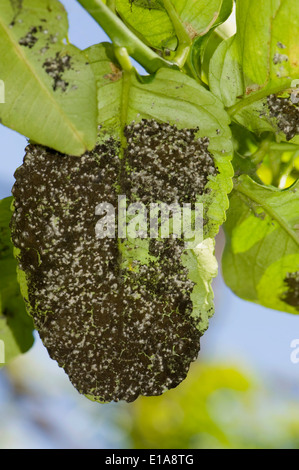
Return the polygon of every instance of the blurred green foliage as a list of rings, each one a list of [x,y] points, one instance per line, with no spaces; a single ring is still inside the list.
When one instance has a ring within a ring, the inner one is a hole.
[[[186,380],[178,387],[158,397],[141,397],[132,405],[124,406],[117,419],[118,424],[125,433],[130,437],[133,448],[154,449],[186,449],[209,448],[299,448],[299,411],[298,404],[291,401],[283,402],[270,391],[266,389],[252,378],[245,375],[234,367],[218,365],[200,364],[194,363]]]
[[[275,376],[269,372],[269,376],[256,379],[256,372],[247,372],[245,366],[202,362],[193,363],[187,378],[181,385],[158,397],[142,397],[132,403],[121,402],[102,405],[87,400],[74,390],[65,374],[46,358],[40,343],[40,349],[18,357],[0,372],[0,395],[1,399],[0,416],[0,448],[17,448],[21,447],[46,448],[168,449],[211,449],[215,448],[234,449],[276,448],[299,449],[299,406],[297,381],[288,380],[286,376]]]
[[[8,362],[15,357],[25,352],[33,346],[33,324],[31,319],[27,314],[24,302],[21,296],[19,285],[17,279],[17,263],[13,254],[13,248],[10,237],[9,223],[11,216],[11,211],[12,197],[8,197],[0,201],[0,339],[5,345],[5,362]],[[4,365],[0,363],[0,368]]]

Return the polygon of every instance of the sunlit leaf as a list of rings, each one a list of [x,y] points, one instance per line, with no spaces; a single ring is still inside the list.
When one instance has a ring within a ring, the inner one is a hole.
[[[247,176],[240,177],[230,198],[230,207],[225,225],[226,245],[223,257],[223,273],[226,284],[239,296],[247,300],[259,303],[267,307],[295,314],[299,314],[299,210],[299,182],[284,190],[263,186],[253,181]]]
[[[140,36],[151,46],[158,49],[166,49],[175,50],[177,43],[177,39],[175,30],[172,22],[161,0],[116,0],[116,6],[117,10],[123,20]],[[192,40],[197,37],[205,35],[212,28],[214,28],[226,20],[232,10],[232,0],[212,0],[208,2],[201,0],[171,0],[178,17]]]
[[[222,100],[235,120],[255,132],[274,131],[280,140],[290,140],[294,143],[299,143],[297,123],[298,107],[296,86],[299,75],[298,50],[299,38],[299,10],[296,0],[268,0],[262,3],[256,0],[244,0],[237,2],[237,32],[235,36],[222,43],[216,51],[211,62],[209,79],[212,92]]]
[[[3,124],[17,131],[36,142],[73,155],[80,155],[88,149],[92,149],[96,141],[96,90],[93,74],[84,54],[71,44],[65,45],[68,29],[67,14],[62,5],[56,0],[30,0],[16,1],[2,0],[0,14],[0,77],[5,85],[5,103],[0,105],[0,117]]]

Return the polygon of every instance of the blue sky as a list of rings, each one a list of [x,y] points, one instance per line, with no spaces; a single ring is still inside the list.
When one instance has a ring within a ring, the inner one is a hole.
[[[297,389],[299,385],[299,365],[292,364],[290,360],[291,349],[290,344],[294,338],[299,338],[299,318],[285,313],[270,310],[254,304],[243,301],[232,294],[219,276],[215,282],[216,302],[216,312],[211,322],[210,327],[203,337],[201,347],[201,357],[236,363],[247,366],[249,370],[259,371],[260,375],[266,377],[278,377],[283,382]],[[14,132],[0,125],[0,198],[9,196],[14,179],[13,174],[16,168],[22,164],[26,139]],[[82,9],[74,0],[62,0],[69,14],[70,29],[69,40],[81,49],[108,39],[99,27]],[[224,238],[218,237],[218,251],[220,253]],[[34,348],[39,348],[38,343]]]

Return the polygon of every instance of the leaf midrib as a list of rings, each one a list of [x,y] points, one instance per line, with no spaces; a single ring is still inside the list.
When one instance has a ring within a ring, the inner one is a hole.
[[[240,185],[233,188],[238,192],[244,195],[262,207],[269,215],[272,219],[276,221],[279,225],[295,242],[299,247],[299,242],[298,238],[296,234],[289,226],[286,222],[270,205],[266,203],[264,199],[262,199],[240,184]]]
[[[123,71],[122,78],[121,100],[120,107],[120,133],[121,147],[122,155],[123,157],[123,152],[127,144],[126,139],[124,135],[124,129],[127,124],[127,120],[128,112],[130,97],[131,85],[132,75],[133,71]]]

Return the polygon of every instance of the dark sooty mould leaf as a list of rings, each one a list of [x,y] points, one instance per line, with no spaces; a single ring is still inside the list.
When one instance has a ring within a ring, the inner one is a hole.
[[[208,150],[209,141],[207,137],[196,139],[195,135],[198,129],[185,129],[179,130],[176,126],[165,123],[159,123],[153,120],[143,120],[139,123],[133,123],[125,128],[125,134],[128,144],[126,156],[130,170],[128,179],[131,192],[136,195],[143,203],[161,201],[168,204],[176,202],[183,203],[189,202],[194,203],[198,194],[203,194],[209,176],[215,176],[217,173],[212,156]]]
[[[295,136],[299,134],[299,103],[294,100],[292,94],[287,97],[280,97],[274,94],[268,96],[267,103],[269,110],[271,118],[275,118],[278,126],[281,131],[286,135],[286,140],[288,141],[295,137]]]
[[[296,272],[292,273],[288,273],[285,279],[284,280],[285,285],[287,286],[287,290],[283,293],[282,300],[288,304],[295,307],[299,310],[299,271]]]
[[[35,325],[49,353],[65,370],[74,386],[82,393],[103,401],[134,400],[140,395],[159,395],[165,390],[176,386],[186,377],[191,361],[196,359],[199,349],[200,332],[197,327],[199,320],[192,317],[192,302],[190,298],[194,283],[188,279],[188,271],[181,261],[184,244],[180,239],[151,239],[149,245],[150,262],[143,264],[136,259],[137,270],[124,269],[117,238],[96,239],[95,228],[98,218],[95,214],[95,207],[103,201],[117,206],[118,194],[125,194],[131,202],[138,196],[146,204],[160,200],[164,202],[194,202],[197,194],[203,194],[209,175],[215,175],[216,171],[212,157],[208,151],[208,139],[195,139],[196,130],[188,129],[178,130],[175,126],[145,120],[137,124],[132,124],[125,129],[128,145],[123,159],[119,158],[119,143],[110,138],[80,158],[60,154],[40,146],[28,145],[23,165],[15,172],[16,182],[13,189],[15,209],[11,223],[13,242],[20,249],[19,266],[26,272],[29,302]]]

